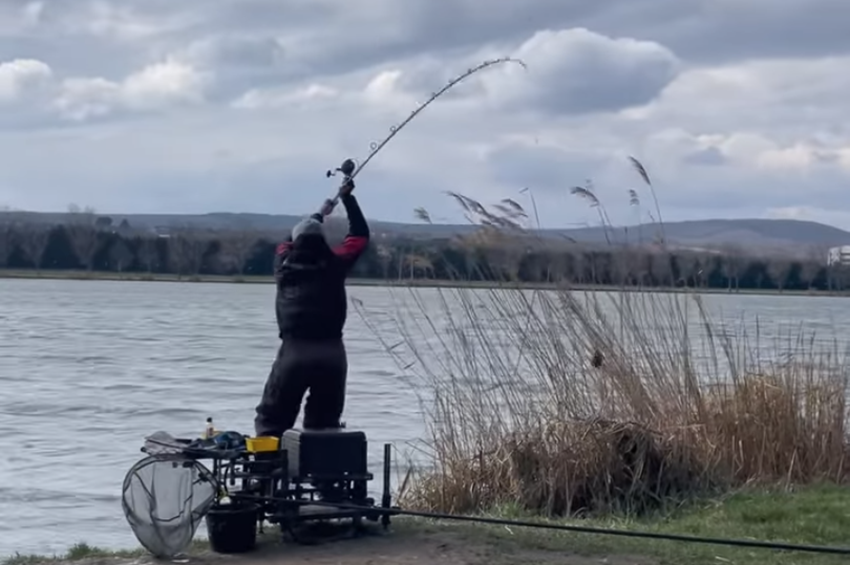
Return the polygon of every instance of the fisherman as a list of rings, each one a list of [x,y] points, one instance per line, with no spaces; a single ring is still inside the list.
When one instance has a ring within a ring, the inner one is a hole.
[[[277,287],[276,315],[281,343],[263,392],[262,400],[256,409],[255,430],[257,436],[281,436],[283,432],[294,427],[305,393],[309,392],[304,410],[303,428],[308,429],[338,428],[344,407],[348,364],[343,339],[343,329],[347,314],[347,301],[345,281],[351,269],[368,246],[370,234],[367,222],[352,192],[355,183],[349,178],[339,189],[339,195],[347,214],[349,227],[348,233],[341,245],[332,249],[325,238],[323,218],[332,212],[334,203],[328,199],[319,212],[301,221],[294,227],[288,240],[278,245],[273,263]]]

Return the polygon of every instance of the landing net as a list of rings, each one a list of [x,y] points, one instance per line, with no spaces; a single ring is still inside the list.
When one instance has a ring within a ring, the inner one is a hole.
[[[140,544],[154,556],[158,558],[170,559],[182,554],[190,546],[200,523],[214,502],[218,491],[217,482],[208,469],[198,462],[179,454],[158,454],[141,460],[134,465],[126,475],[123,486],[122,506],[127,520]]]

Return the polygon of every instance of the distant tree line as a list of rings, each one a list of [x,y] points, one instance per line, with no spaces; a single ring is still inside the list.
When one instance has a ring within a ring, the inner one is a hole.
[[[412,239],[376,234],[370,247],[351,275],[360,278],[405,280],[420,279],[489,281],[512,280],[532,283],[568,281],[575,284],[722,288],[734,292],[740,289],[809,290],[835,291],[850,288],[850,277],[845,267],[826,267],[825,255],[793,260],[780,257],[755,257],[729,247],[722,253],[664,250],[651,246],[620,246],[594,247],[575,242],[547,242],[527,236],[503,234],[482,228],[480,233],[461,238],[443,239]],[[89,211],[75,211],[63,225],[47,225],[22,221],[0,224],[0,269],[69,270],[103,271],[142,274],[172,274],[189,278],[204,275],[249,276],[271,276],[275,246],[284,233],[273,234],[247,230],[214,231],[188,228],[171,230],[166,236],[134,230],[125,222],[115,227],[109,218],[99,217]]]

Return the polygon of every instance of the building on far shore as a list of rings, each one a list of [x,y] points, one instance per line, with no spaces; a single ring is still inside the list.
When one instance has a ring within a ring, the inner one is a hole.
[[[844,245],[846,246],[833,247],[828,250],[827,263],[828,266],[837,265],[850,265],[850,245]]]

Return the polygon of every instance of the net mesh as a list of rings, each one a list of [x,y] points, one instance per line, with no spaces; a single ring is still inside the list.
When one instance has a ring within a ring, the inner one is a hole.
[[[176,454],[150,456],[136,463],[126,475],[123,487],[122,504],[125,516],[137,539],[144,548],[157,558],[172,558],[184,552],[191,544],[199,524],[214,503],[218,489],[215,479],[207,468],[198,462]]]

